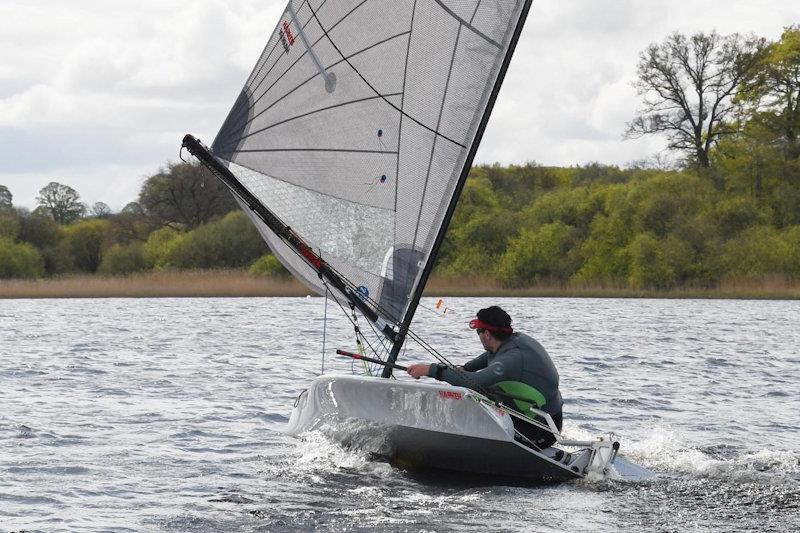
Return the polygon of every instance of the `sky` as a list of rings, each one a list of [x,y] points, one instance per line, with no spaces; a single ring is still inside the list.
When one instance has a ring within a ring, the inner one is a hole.
[[[0,184],[10,189],[16,206],[35,207],[37,191],[53,180],[75,188],[85,203],[106,202],[115,212],[136,198],[144,180],[177,159],[182,136],[190,132],[210,143],[225,118],[283,11],[285,0],[157,0],[2,0],[0,7]],[[664,139],[655,137],[627,141],[621,137],[641,101],[632,85],[639,53],[650,43],[660,42],[672,32],[754,33],[774,41],[785,27],[800,22],[800,2],[793,0],[535,0],[475,162],[526,163],[567,166],[596,162],[621,165],[651,157],[664,149]]]

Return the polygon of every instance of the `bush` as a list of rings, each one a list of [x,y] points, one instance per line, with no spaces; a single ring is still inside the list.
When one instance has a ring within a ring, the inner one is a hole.
[[[220,220],[204,225],[186,234],[184,238],[170,250],[168,261],[170,265],[179,268],[234,268],[245,267],[269,250],[257,230],[243,211],[233,211]]]
[[[110,275],[126,275],[146,270],[152,266],[146,259],[144,249],[144,245],[140,243],[133,243],[125,246],[119,245],[115,245],[105,252],[102,261],[98,270],[99,273]]]
[[[5,237],[14,240],[18,237],[20,229],[19,215],[15,210],[7,208],[0,208],[0,238]]]
[[[766,223],[769,217],[760,211],[757,204],[752,198],[744,196],[734,196],[736,197],[723,198],[715,204],[711,212],[712,219],[715,221],[719,234],[726,239],[730,238],[738,234],[744,230],[753,226]]]
[[[800,276],[800,225],[796,225],[785,229],[781,234],[781,237],[788,249],[789,254],[787,258],[786,267],[786,272],[792,276]]]
[[[688,244],[675,237],[660,240],[650,233],[643,233],[635,236],[626,249],[630,262],[628,281],[628,286],[639,289],[658,289],[665,290],[673,288],[680,283],[684,281],[692,265],[692,250]]]
[[[573,228],[561,222],[544,225],[537,229],[524,229],[519,236],[512,240],[498,267],[498,272],[502,278],[516,285],[524,285],[543,280],[557,280],[563,283],[567,281],[577,269],[577,256],[576,241]]]
[[[591,232],[589,236],[580,246],[579,252],[582,264],[580,268],[573,278],[576,282],[587,283],[596,283],[618,285],[624,283],[628,276],[629,270],[629,255],[626,247],[632,237],[631,225],[627,217],[615,216],[596,215],[591,224]]]
[[[63,236],[63,231],[59,225],[49,217],[34,213],[20,212],[20,216],[19,220],[20,224],[18,239],[31,244],[40,250],[57,245],[61,240]]]
[[[44,262],[40,253],[32,246],[26,243],[15,243],[10,239],[6,237],[0,237],[0,278],[37,278],[43,276],[44,272]]]
[[[290,276],[289,272],[275,256],[271,254],[266,254],[254,261],[249,267],[248,271],[253,274],[258,275],[262,275],[272,277],[278,277],[282,278]]]
[[[790,265],[793,251],[786,239],[774,228],[766,226],[756,226],[743,231],[735,238],[728,241],[723,245],[721,254],[718,259],[722,274],[737,277],[752,279],[757,279],[768,275],[785,273]]]
[[[102,259],[102,246],[107,225],[107,221],[94,219],[96,220],[84,220],[68,226],[64,230],[63,250],[68,254],[75,269],[84,272],[93,273],[97,271]]]
[[[151,265],[156,269],[162,269],[171,267],[170,260],[174,250],[180,247],[185,237],[185,235],[172,228],[166,227],[152,232],[143,246],[144,257],[147,263]]]

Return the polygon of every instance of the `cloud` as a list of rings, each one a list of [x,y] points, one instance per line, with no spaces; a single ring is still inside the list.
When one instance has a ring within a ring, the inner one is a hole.
[[[0,141],[0,182],[12,189],[16,202],[31,206],[36,191],[51,180],[62,181],[94,199],[119,207],[135,197],[142,178],[177,157],[181,137],[190,131],[210,143],[272,32],[286,1],[242,0],[149,1],[141,0],[75,0],[69,3],[43,0],[28,2],[0,2]],[[578,2],[536,0],[531,11],[476,161],[506,163],[532,161],[555,165],[583,164],[592,161],[620,164],[652,155],[664,145],[657,137],[624,142],[621,137],[639,102],[632,86],[638,54],[648,43],[659,41],[673,31],[754,32],[774,40],[783,26],[796,22],[796,6],[784,0],[733,2],[722,0],[582,0]],[[120,190],[129,196],[116,202]]]

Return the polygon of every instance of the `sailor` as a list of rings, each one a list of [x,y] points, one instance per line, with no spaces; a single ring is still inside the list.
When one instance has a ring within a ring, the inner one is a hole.
[[[562,429],[562,399],[559,389],[559,375],[549,355],[540,343],[526,334],[513,331],[509,314],[497,305],[478,310],[477,316],[468,326],[476,331],[486,352],[454,370],[443,363],[433,364],[418,363],[408,367],[407,372],[416,379],[427,376],[458,386],[488,391],[496,395],[504,405],[529,415],[531,405],[550,414],[558,429]],[[550,446],[556,441],[551,432],[536,427],[512,416],[515,427],[524,437],[540,449]]]

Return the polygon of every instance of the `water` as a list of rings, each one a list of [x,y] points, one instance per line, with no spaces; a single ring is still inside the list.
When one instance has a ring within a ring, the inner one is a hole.
[[[569,299],[447,299],[451,311],[443,317],[421,308],[415,330],[457,363],[480,351],[477,337],[465,325],[477,308],[497,303],[507,308],[519,329],[535,336],[547,347],[561,373],[567,435],[585,438],[609,430],[619,434],[626,457],[659,473],[654,481],[631,483],[607,479],[541,487],[484,484],[480,479],[443,479],[409,474],[354,452],[346,452],[316,436],[300,442],[280,433],[296,396],[320,370],[324,303],[319,298],[267,299],[4,300],[0,306],[0,531],[443,531],[800,531],[800,393],[800,302],[762,301]],[[336,308],[329,306],[326,371],[351,372],[351,361],[331,356],[335,348],[353,349],[352,327]],[[427,360],[418,349],[410,348],[403,361]]]

